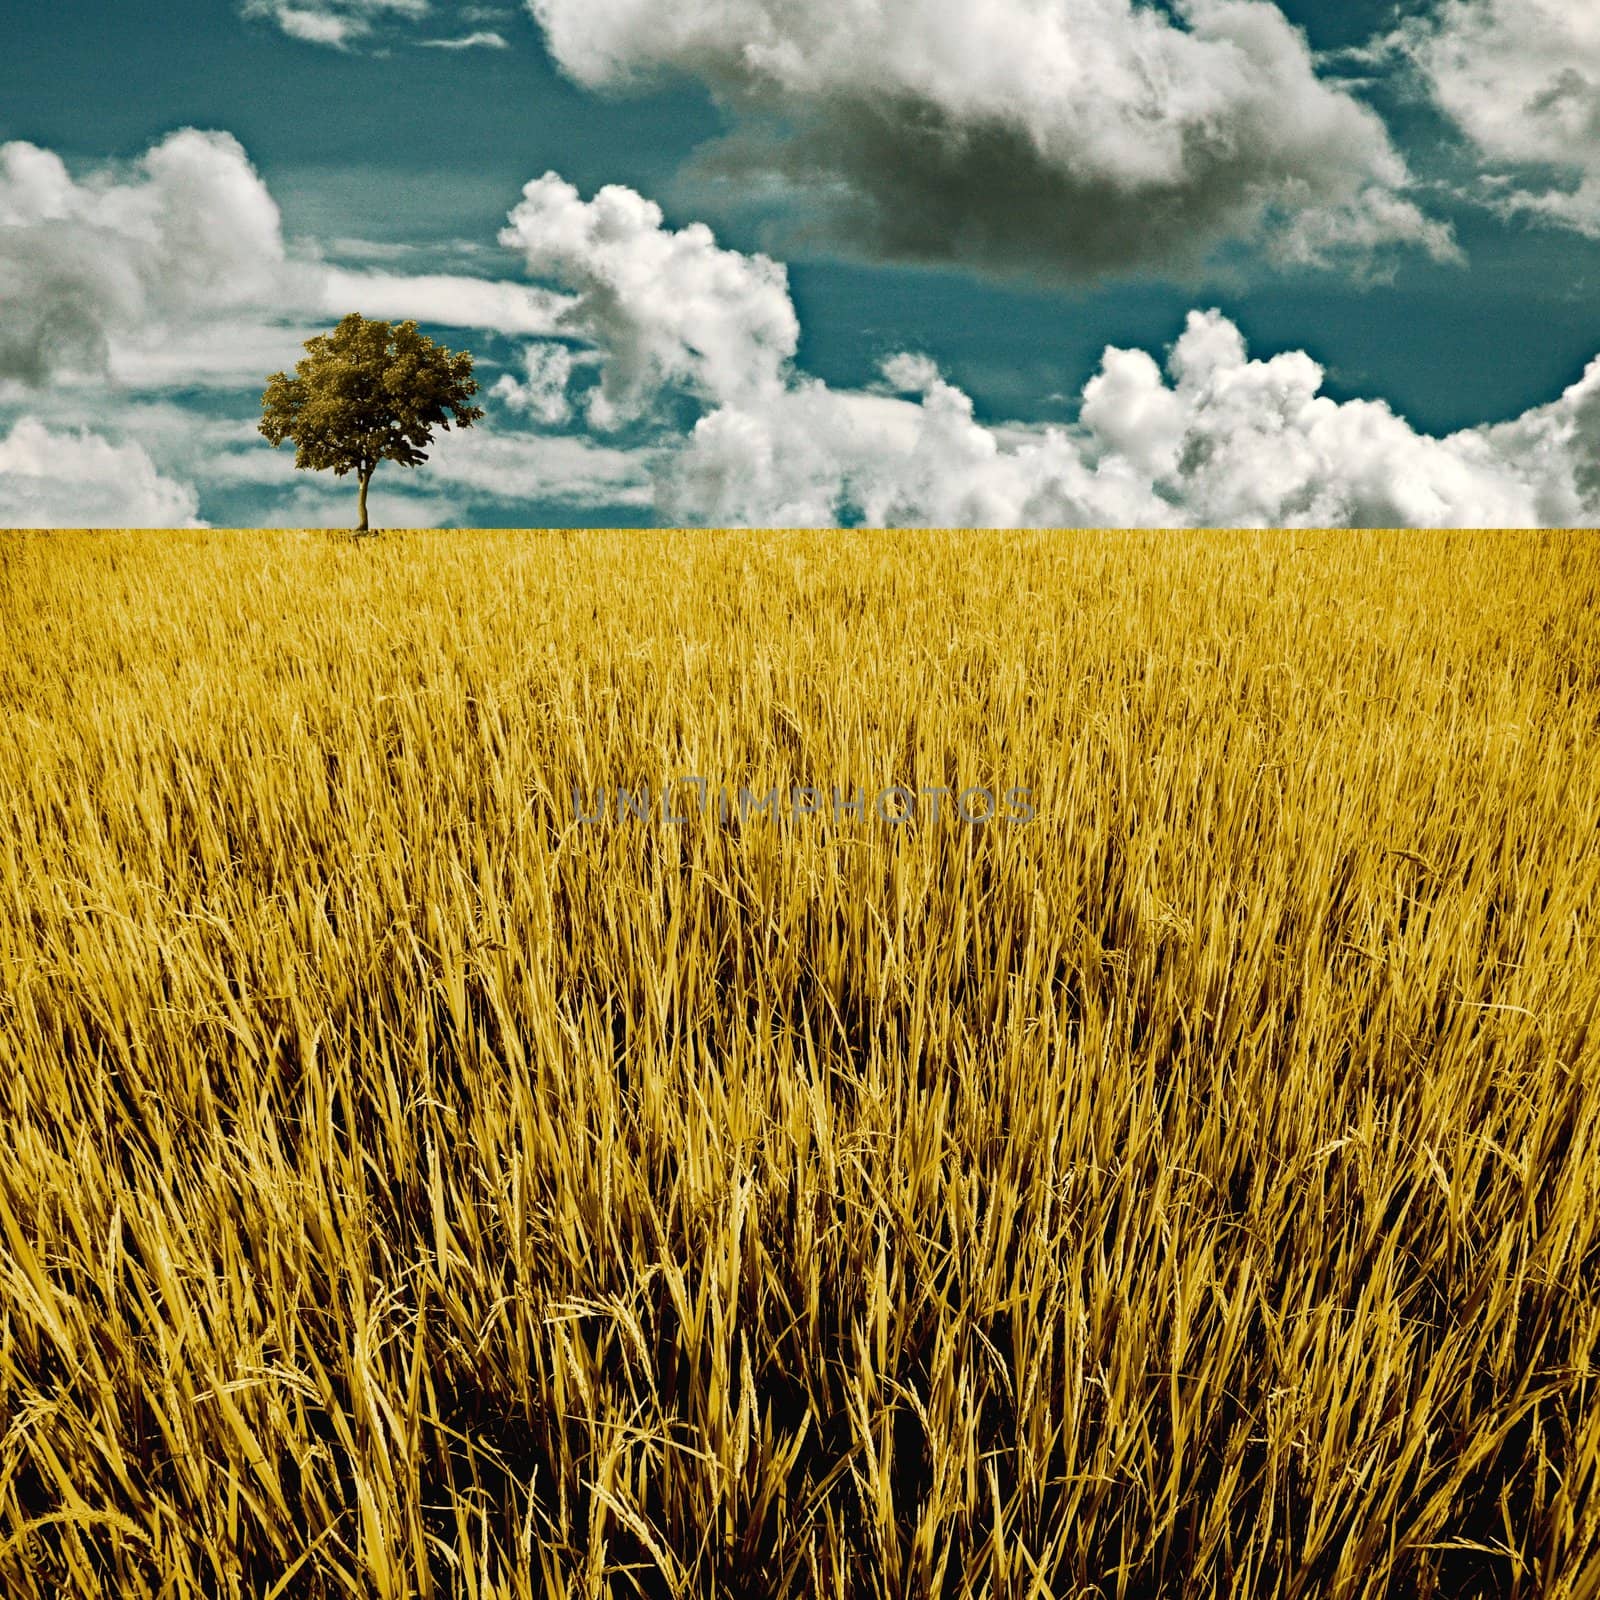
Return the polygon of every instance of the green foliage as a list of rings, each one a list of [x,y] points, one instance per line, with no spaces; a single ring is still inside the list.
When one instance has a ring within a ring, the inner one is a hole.
[[[296,446],[296,468],[333,471],[339,477],[355,471],[361,482],[361,528],[366,529],[366,488],[379,462],[389,460],[410,468],[425,462],[435,427],[468,427],[485,414],[469,402],[477,390],[471,353],[451,351],[419,332],[415,320],[394,325],[353,313],[343,318],[332,334],[310,338],[292,377],[281,371],[270,376],[263,395],[260,431],[275,448],[288,440]]]

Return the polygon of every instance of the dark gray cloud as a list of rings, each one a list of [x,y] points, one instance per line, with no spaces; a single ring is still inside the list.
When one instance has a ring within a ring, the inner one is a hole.
[[[795,218],[775,242],[795,249],[814,243],[860,258],[971,268],[995,278],[1071,284],[1142,268],[1189,276],[1203,268],[1221,241],[1260,235],[1281,259],[1320,263],[1340,259],[1365,264],[1371,250],[1410,236],[1444,254],[1443,234],[1430,234],[1406,214],[1394,230],[1373,227],[1374,203],[1390,197],[1386,190],[1346,195],[1339,215],[1323,218],[1321,243],[1285,196],[1304,189],[1340,195],[1348,177],[1337,150],[1295,161],[1267,125],[1242,128],[1225,137],[1209,126],[1184,127],[1177,170],[1142,183],[1064,163],[1041,149],[1029,131],[997,116],[964,122],[936,102],[902,99],[842,100],[779,125],[758,123],[704,151],[695,170],[712,179],[729,178],[759,195],[780,184],[796,204]]]
[[[886,0],[866,8],[846,0],[687,0],[668,8],[627,0],[527,0],[559,64],[580,83],[624,88],[665,72],[692,75],[711,87],[737,120],[734,135],[704,155],[702,172],[737,177],[743,193],[787,192],[816,232],[850,252],[909,262],[958,264],[996,275],[1070,281],[1146,267],[1193,269],[1226,240],[1259,241],[1285,262],[1347,265],[1400,245],[1451,257],[1451,234],[1404,196],[1410,177],[1377,115],[1317,74],[1305,39],[1268,0],[1182,0],[1168,11],[1128,0],[994,0],[978,8],[957,0]]]

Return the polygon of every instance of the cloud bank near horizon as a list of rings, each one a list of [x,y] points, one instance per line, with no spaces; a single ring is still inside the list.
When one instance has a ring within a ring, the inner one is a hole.
[[[193,484],[175,481],[159,472],[147,452],[137,443],[117,445],[85,429],[56,433],[34,418],[23,417],[0,440],[0,527],[204,527],[198,516],[198,493]]]
[[[1436,526],[1576,524],[1600,515],[1600,358],[1561,399],[1502,426],[1465,430],[1441,439],[1419,433],[1380,400],[1335,401],[1320,393],[1324,369],[1303,351],[1252,360],[1237,327],[1217,310],[1191,312],[1163,367],[1147,352],[1110,347],[1082,392],[1078,420],[1070,427],[981,424],[972,401],[925,356],[905,352],[887,360],[876,391],[838,390],[795,368],[800,329],[781,263],[721,248],[701,223],[672,231],[655,204],[613,185],[588,200],[553,172],[527,185],[502,240],[522,248],[531,274],[553,278],[576,296],[563,323],[598,355],[598,381],[575,401],[598,429],[692,401],[702,413],[660,465],[660,509],[675,520],[710,524],[1035,525]],[[533,350],[528,361],[547,407],[573,403],[550,380],[575,370]]]
[[[802,331],[782,262],[724,247],[703,223],[671,228],[656,203],[618,184],[586,197],[553,171],[527,184],[501,235],[534,282],[347,271],[285,250],[272,197],[230,135],[184,130],[152,149],[135,171],[73,178],[52,153],[13,143],[0,149],[0,400],[13,427],[0,457],[0,520],[189,524],[203,494],[255,486],[285,508],[329,505],[241,420],[202,451],[172,421],[182,406],[132,407],[138,388],[176,394],[207,379],[243,394],[297,354],[298,318],[362,312],[479,328],[524,340],[518,370],[485,386],[492,417],[473,434],[445,435],[416,489],[460,517],[470,505],[513,505],[537,497],[573,505],[629,506],[686,524],[1590,526],[1600,519],[1600,359],[1561,397],[1510,422],[1431,438],[1377,399],[1337,402],[1321,393],[1323,368],[1300,350],[1253,360],[1236,326],[1218,310],[1195,310],[1164,361],[1145,351],[1108,346],[1069,426],[980,422],[972,399],[922,353],[893,354],[869,389],[835,388],[797,366]],[[121,386],[85,380],[98,362]],[[412,493],[410,479],[395,473],[389,492]]]

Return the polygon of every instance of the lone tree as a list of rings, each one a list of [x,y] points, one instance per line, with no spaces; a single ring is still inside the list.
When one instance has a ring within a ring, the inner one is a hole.
[[[271,375],[262,397],[260,431],[275,448],[287,440],[296,444],[296,468],[359,474],[359,532],[368,532],[367,490],[378,463],[387,459],[411,468],[425,461],[435,426],[469,427],[485,413],[469,403],[477,389],[470,352],[452,352],[419,333],[415,320],[392,325],[353,313],[344,317],[333,332],[305,341],[306,356],[297,363],[293,377],[281,372]]]

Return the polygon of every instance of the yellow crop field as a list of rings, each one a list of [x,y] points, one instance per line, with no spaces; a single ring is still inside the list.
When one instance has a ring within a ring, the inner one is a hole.
[[[7,1597],[982,1597],[1597,1600],[1600,1584],[1600,535],[1491,533],[425,532],[354,541],[318,533],[116,532],[0,535],[0,1588]]]

